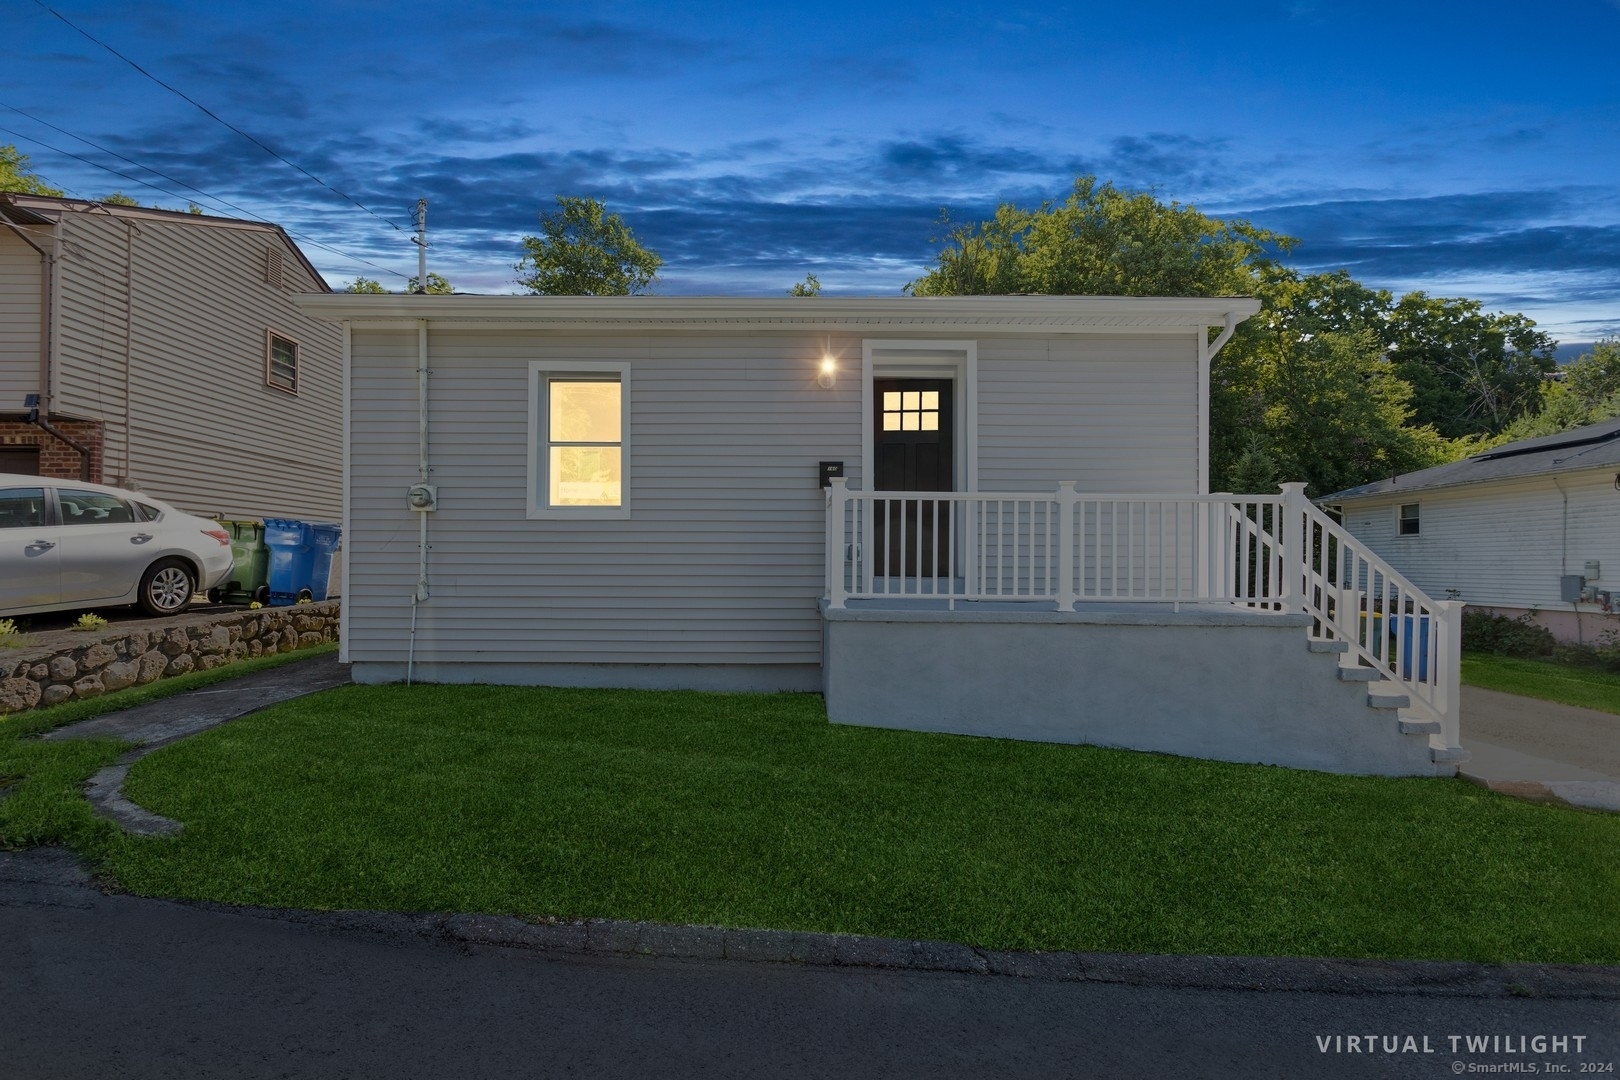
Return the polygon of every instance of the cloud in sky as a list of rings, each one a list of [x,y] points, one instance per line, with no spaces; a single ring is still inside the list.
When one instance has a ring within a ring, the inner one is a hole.
[[[1370,284],[1460,294],[1469,287],[1531,305],[1573,327],[1602,324],[1620,303],[1620,145],[1609,103],[1620,98],[1620,78],[1602,45],[1620,25],[1605,9],[1583,13],[1577,33],[1498,15],[1459,23],[1412,11],[1399,39],[1380,34],[1347,7],[1299,0],[1240,0],[1219,56],[1193,31],[1208,9],[1170,0],[1153,11],[954,7],[934,12],[873,0],[835,12],[595,2],[530,12],[478,0],[443,6],[312,5],[298,0],[261,12],[186,8],[177,0],[136,8],[85,0],[71,16],[378,214],[403,224],[416,198],[429,198],[434,258],[458,284],[487,291],[509,289],[519,240],[559,193],[600,196],[666,258],[666,291],[774,293],[813,270],[831,290],[891,293],[927,267],[942,206],[958,221],[987,216],[1002,199],[1029,205],[1066,196],[1076,175],[1088,174],[1300,236],[1296,265],[1348,269]],[[11,25],[23,45],[0,75],[0,96],[144,163],[372,262],[414,273],[414,253],[402,236],[197,113],[30,6]],[[1558,79],[1508,80],[1460,58],[1556,41],[1568,51]],[[130,186],[126,181],[25,146],[43,172],[90,196]],[[336,281],[374,271],[315,249],[310,255]]]

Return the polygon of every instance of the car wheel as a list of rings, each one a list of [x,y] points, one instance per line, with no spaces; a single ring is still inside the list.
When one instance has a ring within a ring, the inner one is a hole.
[[[191,600],[195,585],[191,572],[181,560],[165,559],[154,563],[142,576],[135,605],[146,614],[154,616],[170,615],[184,609]]]

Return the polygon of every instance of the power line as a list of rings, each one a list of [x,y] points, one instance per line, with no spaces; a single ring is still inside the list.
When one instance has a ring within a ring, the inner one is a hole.
[[[153,174],[205,197],[223,206],[228,207],[252,219],[269,222],[265,218],[227,200],[171,176],[157,169],[140,163],[87,138],[69,131],[0,100],[0,106],[60,133],[90,146],[137,168]]]
[[[286,165],[398,231],[405,232],[399,225],[377,213],[350,195],[333,187],[306,169],[285,157],[255,137],[230,123],[185,93],[149,72],[139,64],[77,25],[42,0],[35,0],[36,4],[87,39],[105,49],[146,77],[189,103],[209,117],[260,148]]]
[[[173,198],[191,202],[189,198],[161,186],[85,157],[49,144],[37,138],[19,133],[1,126],[0,131],[19,139],[31,142],[48,150],[72,158],[85,164],[121,177],[131,182],[163,193]],[[354,262],[397,277],[408,280],[409,275],[371,262],[309,237],[295,232],[259,216],[250,214],[250,216],[261,222],[282,229],[287,235],[303,242],[322,249]],[[177,181],[172,181],[186,187],[222,204],[229,206],[235,206],[216,196]],[[131,164],[160,176],[165,175],[131,160]],[[97,145],[86,139],[80,139],[90,145]],[[81,137],[62,132],[76,139]]]

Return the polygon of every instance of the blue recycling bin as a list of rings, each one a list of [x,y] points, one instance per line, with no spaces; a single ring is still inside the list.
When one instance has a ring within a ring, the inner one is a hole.
[[[1418,652],[1417,665],[1417,678],[1420,683],[1428,679],[1430,629],[1431,617],[1424,615],[1402,615],[1402,677],[1409,680],[1412,678],[1414,641]]]
[[[333,556],[340,546],[341,528],[336,524],[313,523],[308,526],[313,550],[313,564],[310,587],[313,601],[326,600],[328,594]]]
[[[288,519],[266,519],[264,523],[264,541],[269,553],[268,582],[271,606],[285,606],[295,604],[300,598],[313,599],[314,546],[311,541],[311,527],[303,521]]]

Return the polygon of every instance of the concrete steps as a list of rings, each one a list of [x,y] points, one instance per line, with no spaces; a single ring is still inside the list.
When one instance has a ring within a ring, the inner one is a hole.
[[[1362,664],[1351,652],[1349,642],[1311,639],[1307,643],[1310,653],[1335,655],[1338,660],[1336,674],[1340,682],[1366,685],[1366,706],[1381,715],[1388,716],[1393,713],[1396,729],[1400,735],[1427,739],[1429,761],[1443,769],[1452,768],[1470,758],[1470,753],[1457,747],[1445,747],[1439,738],[1442,728],[1440,722],[1422,711],[1413,708],[1410,696],[1399,684],[1385,678],[1380,670]]]

